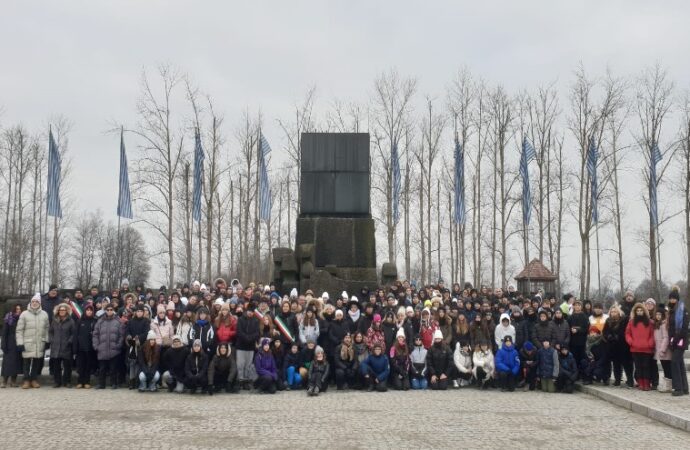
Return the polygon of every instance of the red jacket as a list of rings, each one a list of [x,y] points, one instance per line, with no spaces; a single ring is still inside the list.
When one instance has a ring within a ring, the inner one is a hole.
[[[626,326],[626,341],[630,347],[630,351],[633,353],[641,353],[654,354],[655,347],[654,330],[653,320],[649,320],[648,324],[646,325],[641,321],[636,324],[631,319]]]

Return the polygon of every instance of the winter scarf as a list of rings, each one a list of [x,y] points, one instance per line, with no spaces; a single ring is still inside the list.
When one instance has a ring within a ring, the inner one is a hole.
[[[10,312],[9,312],[4,316],[4,321],[5,325],[10,327],[14,325],[17,321],[19,317],[19,315],[15,315],[14,313]]]
[[[351,319],[353,322],[357,322],[359,320],[361,313],[359,309],[357,309],[354,313],[352,310],[348,310],[348,314]]]
[[[586,346],[586,354],[589,358],[593,358],[593,355],[591,353],[591,348],[597,345],[601,342],[602,338],[603,337],[599,334],[595,334],[597,335],[590,335],[587,337]]]
[[[208,320],[197,319],[196,324],[202,327],[208,324]]]

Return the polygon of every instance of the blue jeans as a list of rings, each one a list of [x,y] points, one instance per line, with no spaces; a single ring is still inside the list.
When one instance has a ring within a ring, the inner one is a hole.
[[[302,379],[297,368],[293,366],[289,366],[286,370],[286,379],[287,385],[293,388],[301,386]]]
[[[412,389],[418,390],[423,389],[421,390],[427,389],[428,385],[428,383],[427,379],[423,377],[424,378],[413,378],[410,380]]]

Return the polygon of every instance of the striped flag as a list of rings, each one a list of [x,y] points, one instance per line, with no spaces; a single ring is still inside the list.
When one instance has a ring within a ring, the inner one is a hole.
[[[455,165],[455,169],[454,173],[455,177],[454,196],[454,206],[455,210],[454,219],[455,223],[461,224],[465,224],[465,210],[464,187],[464,152],[458,139],[456,136],[455,143],[454,159]]]
[[[519,169],[519,172],[522,178],[523,184],[522,200],[523,212],[523,222],[525,225],[529,225],[531,216],[531,197],[528,165],[530,161],[536,158],[536,153],[534,148],[525,136],[522,145],[522,151]]]
[[[593,135],[590,140],[590,142],[587,157],[587,169],[590,179],[591,201],[591,217],[594,224],[598,223],[598,181],[597,174],[598,152]]]
[[[397,143],[395,143],[392,148],[391,156],[392,170],[393,183],[392,188],[393,190],[392,195],[393,217],[393,222],[397,223],[399,219],[399,202],[401,186],[401,180],[400,163],[399,159]]]
[[[269,181],[267,173],[267,163],[266,159],[271,150],[270,146],[263,134],[260,134],[259,151],[260,174],[259,185],[260,202],[259,209],[260,220],[268,222],[270,219],[272,204]]]
[[[124,218],[133,219],[128,171],[128,165],[123,135],[123,131],[121,128],[120,162],[119,185],[119,192],[117,210],[117,215]]]
[[[651,153],[649,186],[650,194],[650,215],[654,227],[658,227],[657,191],[657,177],[656,166],[663,158],[657,143],[654,142]]]
[[[49,148],[48,171],[47,202],[47,215],[55,217],[62,218],[62,213],[60,201],[61,167],[61,159],[57,145],[55,141],[51,129],[49,132]]]
[[[195,142],[194,165],[194,174],[193,197],[193,220],[200,223],[201,217],[201,204],[203,164],[205,157],[201,142],[199,130],[195,130]]]

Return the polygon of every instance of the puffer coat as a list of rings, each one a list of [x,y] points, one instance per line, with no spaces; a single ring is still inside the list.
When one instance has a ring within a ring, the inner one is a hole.
[[[56,315],[50,326],[49,333],[49,337],[51,344],[51,358],[59,358],[68,359],[72,357],[73,345],[76,329],[74,322],[69,316],[66,316],[64,320],[60,320]]]
[[[17,346],[24,346],[24,350],[22,353],[22,358],[43,358],[45,351],[45,344],[49,342],[49,323],[48,314],[40,308],[36,309],[30,308],[22,312],[18,320],[16,332],[16,342]]]
[[[109,318],[105,315],[99,319],[94,328],[93,335],[93,346],[97,353],[98,360],[109,360],[119,355],[122,350],[124,338],[124,331],[122,325],[116,316]]]

